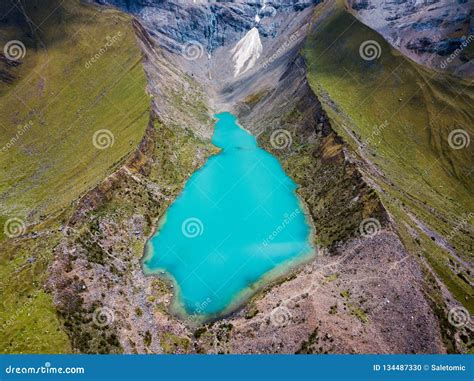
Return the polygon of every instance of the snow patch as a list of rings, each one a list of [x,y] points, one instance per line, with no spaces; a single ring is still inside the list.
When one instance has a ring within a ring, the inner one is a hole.
[[[240,74],[244,73],[253,67],[260,56],[263,48],[260,38],[258,29],[254,27],[246,33],[246,34],[236,45],[231,51],[232,55],[232,59],[234,63],[234,77],[236,77]]]

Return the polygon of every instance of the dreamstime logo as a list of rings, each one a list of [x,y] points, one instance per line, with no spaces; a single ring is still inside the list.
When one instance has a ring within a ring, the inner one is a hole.
[[[382,50],[380,45],[377,41],[373,40],[369,40],[362,42],[359,48],[359,56],[366,61],[371,61],[379,58],[381,55]]]
[[[204,227],[202,222],[200,219],[193,217],[184,220],[181,227],[183,235],[188,238],[194,238],[202,235],[204,231]]]
[[[25,303],[20,305],[19,308],[15,309],[13,313],[9,315],[8,319],[3,323],[2,328],[4,330],[16,322],[17,320],[24,312],[29,311],[32,306],[33,303],[36,299],[37,294],[38,296],[38,291],[36,291],[30,299],[29,297]]]
[[[26,48],[24,44],[20,41],[18,40],[11,40],[5,44],[4,49],[3,51],[6,58],[12,61],[17,61],[24,58],[26,54]]]
[[[441,62],[440,66],[443,70],[447,68],[449,64],[459,56],[461,55],[461,54],[469,45],[474,39],[474,35],[470,34],[466,39],[466,35],[462,37],[462,41],[459,48],[458,48],[446,59]]]
[[[5,374],[20,375],[31,374],[35,375],[42,374],[51,374],[55,375],[60,374],[66,374],[70,375],[77,374],[85,374],[85,370],[84,367],[52,367],[50,362],[45,362],[43,366],[31,367],[33,366],[14,366],[10,365],[5,368]],[[39,340],[38,334],[33,336]]]
[[[200,321],[199,320],[200,316],[204,314],[205,313],[205,309],[212,303],[212,299],[208,297],[202,302],[197,302],[195,303],[195,307],[192,313],[188,315],[186,319],[185,320],[188,326]]]
[[[29,121],[28,123],[23,126],[19,127],[18,128],[16,133],[14,137],[12,137],[8,143],[0,149],[0,151],[5,152],[7,151],[15,145],[22,135],[26,133],[29,129],[30,130],[33,125],[33,121]]]
[[[263,64],[263,67],[266,69],[273,62],[279,57],[283,55],[288,49],[292,43],[293,43],[297,40],[299,36],[299,32],[297,31],[291,35],[290,36],[282,45],[280,45],[276,52],[269,57]]]
[[[101,149],[101,150],[109,148],[113,146],[114,142],[114,137],[113,133],[109,130],[105,129],[100,129],[95,132],[92,139],[93,144],[97,149]]]
[[[194,60],[198,59],[202,56],[204,52],[204,48],[202,44],[197,41],[189,41],[182,46],[182,54],[186,60]]]
[[[465,225],[467,225],[472,218],[474,217],[474,213],[470,211],[470,213],[464,216],[459,220],[457,224],[446,237],[448,241],[453,239]]]
[[[283,306],[279,306],[272,310],[270,314],[270,320],[272,325],[276,327],[282,327],[288,324],[292,316],[291,313],[288,308],[287,308]]]
[[[292,137],[289,131],[288,131],[284,129],[278,129],[274,131],[273,131],[270,138],[270,142],[273,148],[278,149],[285,149],[291,146],[292,142]]]
[[[359,227],[359,231],[362,236],[367,237],[373,237],[377,234],[378,234],[381,229],[381,225],[380,223],[377,219],[373,218],[367,218],[369,219],[365,219],[360,223]]]
[[[451,309],[450,310],[448,314],[448,320],[450,324],[457,328],[460,328],[466,326],[471,320],[469,313],[464,307],[455,307]]]
[[[300,210],[297,208],[290,213],[286,213],[282,216],[284,217],[282,223],[277,226],[273,231],[263,242],[263,246],[265,247],[279,235],[300,213]]]
[[[105,307],[101,307],[96,309],[93,313],[92,319],[94,324],[97,326],[102,328],[111,325],[114,321],[115,318],[114,313],[110,308]]]
[[[7,220],[4,225],[4,234],[10,238],[15,238],[20,236],[25,233],[26,229],[26,226],[23,220],[19,218],[15,217]]]
[[[465,148],[469,146],[470,142],[470,137],[468,133],[464,130],[460,129],[456,129],[456,130],[451,131],[448,137],[448,142],[450,147],[453,149],[457,150]]]
[[[379,138],[386,127],[388,127],[389,123],[389,122],[385,120],[382,124],[374,126],[374,127],[371,134],[366,140],[366,144],[371,145],[369,144],[375,143],[374,140],[375,138]]]

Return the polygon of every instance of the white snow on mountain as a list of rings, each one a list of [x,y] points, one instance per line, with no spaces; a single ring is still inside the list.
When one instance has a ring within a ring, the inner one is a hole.
[[[260,38],[258,29],[254,27],[246,33],[246,34],[236,45],[231,51],[232,55],[232,59],[234,63],[234,77],[244,73],[253,67],[260,56],[263,48]]]

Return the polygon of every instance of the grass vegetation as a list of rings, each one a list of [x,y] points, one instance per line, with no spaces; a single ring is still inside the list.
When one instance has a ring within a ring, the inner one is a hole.
[[[111,304],[107,296],[118,285],[133,284],[132,274],[137,271],[141,271],[141,259],[143,255],[145,243],[159,219],[181,190],[185,181],[205,160],[216,149],[191,135],[184,128],[170,128],[154,118],[150,122],[151,127],[147,132],[149,142],[153,144],[146,153],[147,158],[134,156],[134,160],[127,162],[127,167],[132,175],[122,175],[113,187],[99,187],[104,200],[74,223],[74,230],[67,239],[69,243],[76,253],[84,253],[82,259],[88,258],[90,267],[80,273],[83,278],[93,278],[102,274],[101,283],[95,283],[91,301],[72,310],[66,302],[68,308],[61,311],[61,318],[74,349],[78,349],[83,353],[114,353],[122,350],[115,340],[115,326],[111,326],[94,333],[94,328],[87,317],[96,306]],[[159,337],[147,329],[141,332],[144,347],[148,348],[158,341],[165,353],[186,352],[189,348],[189,339],[168,333]],[[162,303],[162,296],[168,293],[169,289],[162,279],[150,279],[152,290],[147,299],[146,307],[164,314],[168,314],[168,308]],[[127,286],[118,292],[127,294],[127,303],[140,299],[138,295],[144,293],[143,289]],[[132,312],[138,320],[146,319],[145,309],[132,304]],[[114,234],[99,228],[104,225],[113,226]],[[86,343],[84,337],[101,337],[101,341],[90,340]],[[75,284],[81,285],[82,278],[68,280]],[[111,260],[111,255],[120,261]],[[103,248],[106,241],[109,248]]]
[[[189,351],[191,344],[190,340],[186,337],[181,337],[173,334],[169,332],[164,332],[160,339],[160,343],[162,347],[164,353],[170,354],[179,353],[185,353]]]
[[[141,53],[136,43],[130,17],[111,9],[97,8],[77,0],[65,1],[47,0],[42,2],[22,1],[24,11],[33,24],[28,24],[25,17],[17,8],[0,26],[0,46],[13,39],[20,40],[26,45],[26,56],[14,65],[2,59],[0,63],[0,148],[6,145],[16,134],[18,128],[32,122],[32,127],[6,151],[0,151],[0,280],[0,353],[64,353],[72,351],[70,339],[63,329],[52,302],[52,296],[43,291],[54,249],[62,236],[59,230],[71,208],[73,201],[98,184],[108,174],[114,171],[135,148],[143,135],[149,119],[149,97],[145,92],[146,80],[141,63]],[[19,238],[7,239],[4,233],[3,223],[10,217],[20,217],[27,225],[42,222],[33,229],[39,231]],[[97,352],[112,345],[118,348],[116,338],[93,335],[99,341],[91,344],[87,335],[77,336],[82,342],[74,344],[77,349],[87,344]],[[115,143],[105,151],[95,148],[92,142],[94,132],[100,129],[111,130]],[[82,325],[81,321],[72,319],[71,331]],[[101,54],[87,69],[87,64],[93,56]],[[96,260],[100,262],[100,250],[95,250]],[[101,52],[107,42],[111,44],[106,50]],[[7,20],[14,20],[16,25],[9,25]]]
[[[469,218],[465,225],[455,230],[461,219],[466,218],[474,209],[472,194],[474,183],[472,168],[474,148],[472,144],[460,150],[452,149],[448,142],[449,133],[457,128],[474,137],[473,108],[473,87],[471,82],[427,69],[402,56],[385,42],[382,37],[361,23],[345,10],[343,1],[330,1],[315,14],[314,31],[308,39],[304,50],[310,84],[328,112],[333,126],[359,156],[379,168],[381,173],[368,166],[367,173],[378,187],[386,207],[397,219],[399,225],[407,224],[419,232],[420,240],[419,252],[457,299],[473,313],[472,274],[460,269],[460,261],[472,261],[474,238],[469,226]],[[455,247],[459,258],[454,257],[429,235],[419,230],[407,212],[414,215],[434,232],[447,238],[451,246]],[[374,40],[381,48],[380,58],[369,61],[362,59],[359,50],[361,43]]]
[[[62,329],[52,302],[51,295],[45,293],[42,286],[47,280],[47,268],[52,255],[53,246],[59,239],[59,233],[54,232],[39,239],[28,239],[16,241],[8,245],[0,245],[0,293],[1,297],[0,308],[0,353],[66,353],[72,350],[67,336]]]
[[[271,148],[269,132],[264,132],[259,137],[259,144],[266,149],[275,154],[279,158],[284,169],[299,186],[297,192],[306,203],[317,232],[314,237],[315,243],[318,247],[326,249],[330,253],[342,242],[359,234],[358,230],[361,221],[367,218],[378,218],[384,225],[386,220],[385,213],[375,192],[363,182],[356,166],[345,162],[342,145],[339,139],[333,132],[315,141],[293,142],[291,152]],[[290,125],[295,122],[292,117],[299,114],[295,109],[304,105],[298,105],[288,113],[289,117],[281,119]]]
[[[12,39],[24,41],[26,48],[25,56],[19,65],[8,69],[15,79],[11,83],[0,82],[0,146],[6,145],[16,134],[18,128],[32,122],[32,126],[8,151],[0,151],[0,193],[2,200],[0,211],[0,223],[11,217],[18,217],[31,224],[67,206],[117,167],[120,162],[134,149],[143,135],[149,116],[149,99],[145,92],[146,78],[140,62],[141,56],[131,24],[130,17],[114,10],[89,6],[77,0],[64,2],[50,0],[39,3],[24,1],[25,12],[33,24],[22,29],[10,27],[1,28],[0,46]],[[114,143],[110,148],[99,150],[93,144],[94,132],[105,128],[113,133]],[[30,27],[34,29],[40,26],[31,37]],[[0,238],[4,238],[2,228]],[[95,62],[90,61],[95,56]]]

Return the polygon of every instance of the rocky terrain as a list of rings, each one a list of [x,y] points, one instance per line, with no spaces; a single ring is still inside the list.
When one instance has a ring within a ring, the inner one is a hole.
[[[239,1],[234,2],[126,1],[116,0],[88,6],[103,10],[115,6],[134,15],[133,26],[147,80],[146,90],[152,101],[149,123],[137,149],[130,154],[100,183],[86,192],[62,214],[54,243],[46,249],[51,255],[43,287],[51,297],[63,329],[67,334],[73,351],[88,353],[435,353],[469,351],[470,324],[458,328],[448,322],[448,309],[459,304],[432,269],[405,240],[400,228],[401,220],[386,205],[385,191],[376,181],[385,175],[366,155],[362,157],[344,140],[331,115],[337,107],[329,97],[322,100],[308,81],[309,65],[303,52],[314,27],[315,18],[323,19],[333,12],[334,2],[288,0],[275,2]],[[159,219],[181,190],[186,180],[217,149],[210,144],[213,113],[224,110],[234,112],[243,126],[257,136],[259,145],[279,158],[285,170],[299,186],[298,193],[314,226],[318,252],[313,260],[273,283],[256,289],[251,300],[228,316],[202,325],[197,324],[191,315],[183,322],[168,312],[175,290],[161,278],[143,275],[141,263],[146,242],[152,234]],[[262,49],[251,49],[236,56],[235,47],[255,27]],[[237,59],[243,60],[245,71],[236,71]],[[31,237],[15,238],[23,243],[27,246]],[[353,4],[352,9],[366,9]]]
[[[474,72],[472,64],[472,43],[474,39],[473,10],[473,2],[469,0],[459,0],[455,1],[445,0],[428,1],[422,0],[408,0],[395,2],[379,0],[349,0],[348,3],[353,13],[365,24],[379,32],[394,47],[409,57],[418,62],[440,71],[446,71],[462,76],[472,76]]]

